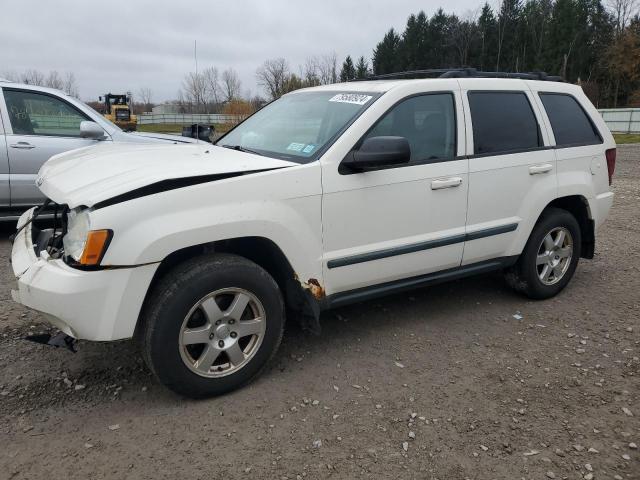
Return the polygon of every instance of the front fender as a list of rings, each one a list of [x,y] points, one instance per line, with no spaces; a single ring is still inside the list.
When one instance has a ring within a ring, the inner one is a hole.
[[[159,262],[177,250],[222,240],[246,237],[263,237],[273,242],[281,249],[300,278],[322,278],[321,207],[321,191],[318,168],[311,164],[300,167],[207,183],[168,191],[109,206],[91,213],[92,229],[109,228],[115,232],[101,265],[136,265]]]

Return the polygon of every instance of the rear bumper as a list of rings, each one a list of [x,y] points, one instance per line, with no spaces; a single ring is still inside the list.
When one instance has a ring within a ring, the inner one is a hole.
[[[84,271],[71,268],[59,259],[51,259],[36,255],[32,241],[32,231],[29,225],[19,233],[13,244],[11,260],[13,270],[17,280],[17,289],[12,291],[12,296],[15,301],[44,314],[51,323],[73,338],[100,341],[106,341],[130,338],[133,334],[145,296],[158,264],[154,264],[130,268],[109,269],[96,271]],[[29,220],[34,212],[32,208],[21,216],[18,222],[18,228]]]
[[[606,192],[596,196],[595,198],[589,200],[589,207],[594,224],[596,230],[603,224],[610,210],[613,203],[614,193],[612,192]]]

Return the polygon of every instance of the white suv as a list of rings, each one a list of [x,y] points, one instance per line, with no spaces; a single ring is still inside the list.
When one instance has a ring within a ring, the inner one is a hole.
[[[286,314],[317,333],[321,311],[378,296],[492,270],[504,270],[510,285],[532,298],[545,299],[562,291],[574,274],[579,258],[593,258],[595,230],[603,222],[613,201],[610,184],[615,162],[615,142],[600,116],[579,87],[555,81],[502,78],[442,78],[434,79],[365,81],[298,90],[268,105],[212,145],[159,146],[99,145],[89,150],[57,155],[44,165],[37,180],[42,193],[60,209],[62,223],[53,230],[40,230],[30,221],[37,212],[34,208],[21,217],[12,252],[13,269],[19,283],[13,299],[46,315],[54,325],[73,338],[100,341],[137,338],[151,370],[169,389],[197,398],[227,392],[256,377],[276,351],[282,337]]]

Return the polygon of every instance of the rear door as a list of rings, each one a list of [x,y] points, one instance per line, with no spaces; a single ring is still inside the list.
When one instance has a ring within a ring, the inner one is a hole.
[[[592,108],[594,117],[598,114],[581,91],[570,92],[562,91],[553,91],[554,87],[559,90],[557,86],[539,85],[537,93],[542,110],[546,112],[550,125],[550,135],[554,142],[558,168],[559,196],[574,195],[586,185],[591,190],[590,194],[592,198],[603,193],[609,192],[609,187],[603,135],[599,132],[593,120],[585,108]]]
[[[35,184],[37,174],[42,164],[52,156],[62,152],[95,144],[96,140],[80,138],[80,122],[91,119],[72,105],[61,98],[49,93],[13,88],[3,88],[5,110],[4,115],[5,135],[7,146],[11,192],[11,207],[17,207],[34,205],[43,201],[43,197]]]
[[[465,81],[464,95],[466,116],[471,122],[467,139],[472,154],[469,159],[469,192],[465,249],[462,263],[466,265],[496,258],[513,256],[519,254],[538,216],[548,201],[556,197],[557,191],[556,161],[541,114],[531,92],[523,80],[482,80]],[[487,90],[487,84],[495,88]]]

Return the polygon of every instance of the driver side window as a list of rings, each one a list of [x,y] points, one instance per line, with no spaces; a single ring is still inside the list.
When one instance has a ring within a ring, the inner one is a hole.
[[[74,108],[61,100],[49,95],[32,92],[13,90],[4,90],[5,102],[13,133],[19,135],[59,136],[66,137],[80,137],[80,123],[89,119]]]
[[[449,160],[453,160],[456,154],[456,129],[454,96],[450,93],[439,93],[437,94],[428,94],[407,98],[396,105],[382,117],[364,138],[383,136],[401,136],[407,139],[411,148],[411,158],[410,163],[434,163]]]

